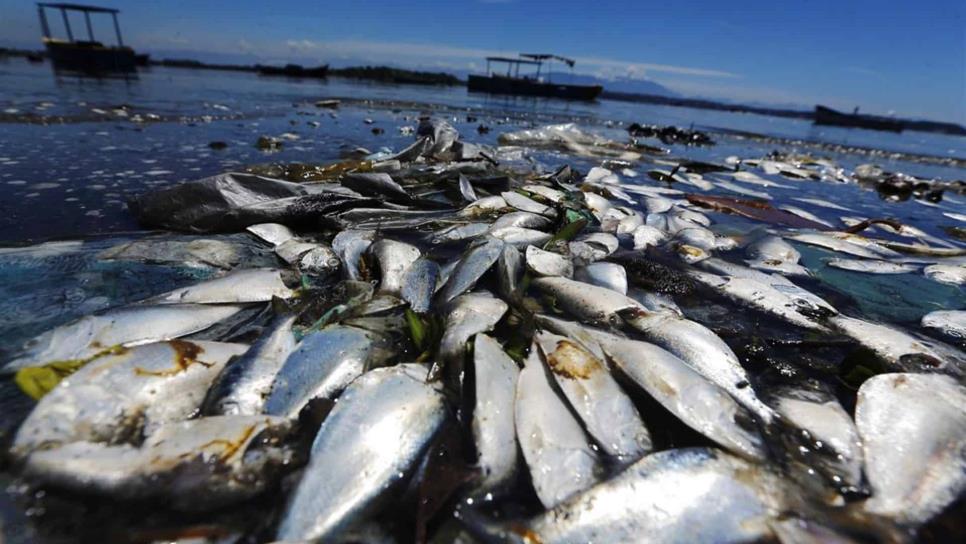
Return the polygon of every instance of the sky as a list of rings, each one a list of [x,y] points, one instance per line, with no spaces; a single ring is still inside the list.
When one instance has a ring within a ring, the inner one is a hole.
[[[336,66],[366,63],[459,72],[480,70],[486,55],[514,55],[519,52],[551,52],[577,59],[576,71],[606,79],[624,78],[653,80],[682,95],[761,104],[809,107],[817,103],[845,109],[861,106],[861,111],[966,123],[966,0],[768,0],[643,2],[604,0],[586,1],[484,0],[214,1],[204,0],[94,0],[100,5],[119,8],[125,42],[158,58],[184,57],[227,62],[297,62],[307,65],[330,63]],[[0,46],[39,48],[40,29],[33,1],[0,0]],[[106,39],[111,25],[107,19],[94,21],[97,38]],[[84,28],[81,17],[71,20],[76,35]],[[58,14],[50,13],[55,32],[62,32]]]

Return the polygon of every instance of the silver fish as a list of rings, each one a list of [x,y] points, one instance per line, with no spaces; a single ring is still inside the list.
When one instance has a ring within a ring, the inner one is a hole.
[[[610,289],[621,294],[627,294],[628,285],[626,272],[623,266],[615,263],[595,262],[579,268],[575,272],[574,278],[578,281],[582,281],[594,285]]]
[[[662,231],[654,226],[646,225],[641,225],[632,232],[634,248],[636,250],[642,250],[648,247],[656,246],[664,243],[667,239],[667,235]]]
[[[527,269],[536,275],[541,276],[560,276],[569,278],[572,277],[574,272],[573,263],[569,257],[561,254],[543,250],[537,247],[531,245],[526,248],[525,256]]]
[[[637,302],[612,290],[560,277],[545,277],[535,279],[532,284],[554,298],[555,304],[581,321],[592,323],[605,323],[612,322],[619,311],[640,306]]]
[[[286,263],[292,265],[297,264],[302,256],[306,253],[316,248],[316,244],[297,238],[292,238],[281,243],[275,247],[275,254]]]
[[[87,316],[43,333],[29,341],[19,356],[3,367],[2,373],[12,373],[22,368],[40,366],[56,361],[81,361],[111,352],[119,347],[129,347],[176,338],[204,330],[240,311],[241,306],[217,305],[172,304],[153,306],[133,306],[118,308],[96,315]]]
[[[718,187],[734,193],[766,200],[772,200],[773,198],[768,192],[754,190],[728,181],[721,180],[713,183]]]
[[[521,211],[516,211],[502,215],[492,223],[492,230],[496,230],[508,227],[516,227],[539,230],[550,228],[553,224],[552,220],[544,216],[533,213]]]
[[[502,535],[510,542],[540,542],[546,544],[586,542],[666,543],[698,544],[728,542],[766,541],[772,534],[769,524],[791,501],[779,477],[763,467],[712,449],[686,448],[659,452],[646,457],[613,478],[588,490]]]
[[[677,356],[699,373],[732,395],[736,400],[766,423],[770,423],[775,417],[774,411],[762,403],[751,386],[746,372],[740,364],[737,357],[727,344],[706,327],[670,312],[649,312],[638,307],[622,311],[621,316],[627,324],[637,331],[643,334],[645,338]]]
[[[454,225],[433,233],[430,241],[434,244],[442,244],[469,240],[481,236],[491,229],[491,225],[487,223],[468,223],[466,224]]]
[[[871,240],[855,234],[826,232],[822,233],[803,233],[788,236],[790,239],[807,244],[825,248],[834,251],[868,259],[885,259],[897,257],[899,254],[882,246]]]
[[[392,178],[389,174],[383,173],[347,173],[341,178],[341,185],[361,194],[373,196],[381,196],[399,199],[405,201],[411,200],[409,193]]]
[[[460,174],[458,179],[459,189],[462,197],[468,202],[472,202],[478,200],[478,197],[471,183],[464,175]]]
[[[209,387],[230,357],[244,353],[245,345],[214,342],[173,340],[140,346],[97,358],[66,378],[40,400],[18,431],[11,451],[19,457],[39,448],[80,441],[111,443],[132,442],[145,430],[148,434],[162,424],[185,420],[198,410]]]
[[[295,296],[295,291],[287,287],[283,279],[281,270],[268,268],[253,268],[233,271],[223,276],[186,287],[177,289],[150,299],[150,302],[162,304],[189,303],[212,304],[232,304],[270,301],[274,297],[285,299]]]
[[[541,185],[537,185],[529,184],[522,187],[523,190],[539,195],[554,203],[560,202],[566,198],[566,194],[562,191]]]
[[[966,371],[966,355],[961,351],[936,341],[918,338],[897,328],[842,315],[837,315],[828,320],[839,331],[873,352],[892,368],[898,371],[917,370],[924,366],[933,372],[938,371],[961,375]]]
[[[333,541],[378,505],[378,501],[397,484],[401,484],[420,458],[447,416],[443,395],[425,382],[426,370],[422,365],[406,364],[368,372],[350,385],[321,426],[312,446],[310,462],[283,515],[276,537],[279,541]]]
[[[439,265],[434,261],[424,258],[420,258],[409,267],[404,276],[400,295],[402,299],[409,303],[411,309],[418,313],[424,313],[429,311],[439,275]]]
[[[495,238],[488,236],[481,239],[469,247],[462,257],[439,294],[439,298],[442,303],[446,303],[465,292],[473,288],[477,281],[490,269],[500,256],[504,247],[504,242]]]
[[[379,287],[379,291],[391,294],[400,294],[405,273],[409,266],[421,256],[421,252],[416,246],[393,240],[384,239],[374,242],[368,249],[369,253],[375,258],[380,270],[381,281]]]
[[[546,508],[550,508],[596,483],[599,461],[584,432],[567,407],[551,387],[547,373],[540,359],[537,346],[533,345],[517,382],[514,410],[514,417],[518,440],[529,470],[533,486],[540,501]]]
[[[485,334],[476,334],[474,349],[475,404],[471,424],[472,431],[478,454],[477,464],[481,472],[481,479],[476,491],[480,493],[502,490],[513,482],[518,468],[518,449],[514,419],[514,399],[519,370],[516,363],[504,352],[498,342]]]
[[[844,259],[831,259],[826,263],[829,267],[857,272],[875,274],[903,274],[917,271],[919,267],[914,265],[901,263],[895,263],[888,261],[874,260]]]
[[[506,191],[500,195],[506,202],[511,207],[521,211],[528,212],[550,217],[555,216],[556,211],[552,208],[539,203],[515,191]]]
[[[597,336],[606,355],[625,375],[684,423],[737,455],[753,460],[765,459],[763,442],[760,435],[749,426],[748,413],[727,392],[704,377],[676,356],[652,344],[643,342],[607,336]]]
[[[226,365],[208,391],[201,411],[207,415],[256,415],[262,413],[266,399],[278,372],[297,344],[292,328],[297,316],[278,316],[263,332],[257,341],[240,357]]]
[[[375,231],[369,230],[352,230],[351,229],[341,231],[332,239],[332,248],[342,260],[345,266],[345,271],[347,279],[356,280],[363,279],[359,266],[363,255],[372,243],[376,235]]]
[[[506,244],[496,264],[497,277],[500,293],[507,298],[512,297],[517,290],[524,274],[524,267],[523,258],[519,250],[512,245]]]
[[[331,399],[338,395],[348,384],[371,368],[381,365],[394,355],[394,349],[385,338],[374,332],[355,327],[337,325],[328,327],[305,337],[286,360],[277,374],[264,406],[265,414],[295,418],[312,399]]]
[[[623,392],[604,362],[578,343],[565,337],[541,331],[536,334],[535,339],[551,374],[571,406],[583,422],[585,428],[607,454],[620,466],[630,464],[651,451],[652,445],[650,436],[630,398]]]
[[[835,228],[833,224],[820,218],[813,214],[805,210],[795,206],[789,205],[781,205],[779,209],[809,220],[825,226],[829,228]]]
[[[441,363],[461,361],[468,341],[476,334],[490,331],[508,310],[508,304],[486,292],[475,292],[463,295],[455,299],[450,303],[445,319],[446,328],[440,341],[439,354]]]
[[[490,235],[516,247],[522,249],[529,245],[534,245],[541,246],[552,238],[551,234],[538,230],[520,227],[504,227],[490,230]]]
[[[338,273],[342,265],[342,261],[334,251],[329,247],[323,244],[316,244],[313,248],[301,255],[297,263],[298,269],[303,272],[310,275],[324,277],[328,277]]]
[[[799,264],[801,255],[793,246],[777,236],[768,235],[750,244],[745,249],[745,253],[749,259],[745,261],[751,268],[768,272],[776,272],[783,275],[810,276],[809,270]]]
[[[925,276],[931,280],[950,285],[966,285],[966,266],[958,265],[935,264],[925,267],[923,271]]]
[[[772,395],[776,411],[789,423],[799,429],[807,431],[809,440],[818,448],[820,452],[810,451],[807,456],[806,464],[821,464],[826,466],[825,470],[839,487],[848,486],[855,488],[861,486],[863,462],[862,444],[852,418],[832,395],[811,390],[786,388]],[[822,456],[820,450],[828,450],[830,455]]]
[[[955,311],[934,311],[922,317],[921,323],[922,327],[936,330],[951,339],[961,342],[966,341],[966,311],[959,310]]]
[[[885,374],[875,376],[864,382],[859,390],[855,414],[855,420],[863,443],[866,462],[866,472],[873,494],[863,505],[867,511],[890,517],[904,524],[918,524],[928,520],[966,492],[966,395],[966,388],[948,376],[933,374]]]
[[[849,212],[854,211],[849,208],[830,202],[826,200],[815,198],[799,197],[795,197],[794,200],[830,209]]]
[[[466,217],[481,217],[509,207],[504,197],[498,196],[483,197],[471,203],[460,210],[459,215]]]
[[[574,322],[565,320],[542,314],[535,314],[534,320],[538,327],[542,329],[574,340],[600,360],[606,360],[606,356],[598,341],[598,334],[607,334],[611,337],[618,338],[610,333],[603,333],[603,331]]]
[[[247,227],[246,230],[262,240],[273,246],[277,246],[291,239],[293,239],[297,236],[286,226],[278,223],[262,223]]]
[[[217,416],[163,425],[147,437],[140,447],[80,441],[31,454],[24,466],[24,475],[29,479],[88,494],[97,493],[116,499],[153,499],[192,513],[246,499],[262,491],[272,483],[282,467],[290,463],[291,453],[278,442],[290,431],[290,424],[286,419],[264,416]]]
[[[218,239],[169,240],[150,237],[119,244],[97,254],[98,259],[118,261],[134,261],[156,263],[170,263],[182,266],[202,267],[211,266],[228,270],[237,265],[244,255],[241,247]]]

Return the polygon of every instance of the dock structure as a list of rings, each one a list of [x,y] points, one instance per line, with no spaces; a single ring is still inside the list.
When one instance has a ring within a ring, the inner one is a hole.
[[[551,70],[547,69],[545,77],[542,73],[543,66],[555,60],[566,64],[572,70],[576,60],[552,54],[543,54],[521,53],[518,58],[498,56],[486,57],[486,75],[469,75],[468,80],[468,88],[470,92],[561,98],[571,100],[594,100],[604,89],[598,85],[584,85],[556,84],[551,81]],[[536,72],[532,74],[520,74],[521,66],[536,66]],[[506,73],[497,73],[492,69],[494,64],[506,64]]]

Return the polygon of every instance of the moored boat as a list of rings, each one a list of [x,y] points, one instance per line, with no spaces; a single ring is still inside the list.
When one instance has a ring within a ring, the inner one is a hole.
[[[560,98],[570,100],[583,100],[588,101],[596,99],[604,89],[599,85],[578,85],[554,83],[548,78],[541,78],[540,73],[544,62],[555,60],[563,62],[571,68],[576,64],[574,60],[554,55],[544,54],[520,54],[520,58],[496,57],[487,57],[486,75],[468,75],[468,90],[472,92]],[[507,67],[506,75],[494,73],[490,69],[491,63],[505,63]],[[536,66],[537,70],[536,74],[531,76],[519,76],[520,66]]]
[[[897,132],[902,132],[904,126],[901,121],[887,117],[858,114],[858,107],[853,115],[845,113],[820,105],[815,105],[814,124],[823,125],[864,128],[874,130]]]
[[[137,56],[132,48],[124,45],[117,19],[118,9],[75,4],[55,3],[37,3],[43,36],[43,40],[47,53],[55,69],[94,75],[105,75],[113,72],[128,73],[136,71]],[[106,45],[95,39],[90,17],[91,13],[108,14],[112,16],[116,35],[117,45]],[[46,16],[46,9],[60,10],[67,36],[66,40],[53,37]],[[69,11],[83,13],[86,24],[88,40],[75,39],[67,13]]]

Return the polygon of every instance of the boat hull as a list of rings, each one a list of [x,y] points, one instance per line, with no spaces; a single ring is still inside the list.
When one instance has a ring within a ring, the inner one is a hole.
[[[843,113],[823,106],[816,106],[814,116],[814,124],[820,125],[850,127],[893,132],[902,132],[904,127],[902,122],[886,118],[866,115],[850,114]]]
[[[257,72],[261,75],[272,76],[281,76],[297,78],[323,78],[327,77],[329,65],[328,64],[312,68],[305,68],[299,65],[290,64],[282,67],[260,65],[256,65]]]
[[[468,90],[472,92],[529,96],[551,97],[572,100],[590,101],[596,99],[604,89],[600,86],[571,85],[537,82],[539,81],[497,76],[488,76],[469,75],[468,80]]]
[[[127,73],[136,71],[136,55],[132,48],[124,47],[107,47],[95,42],[67,42],[47,41],[45,45],[48,55],[55,69],[90,74],[102,74],[114,72]]]

